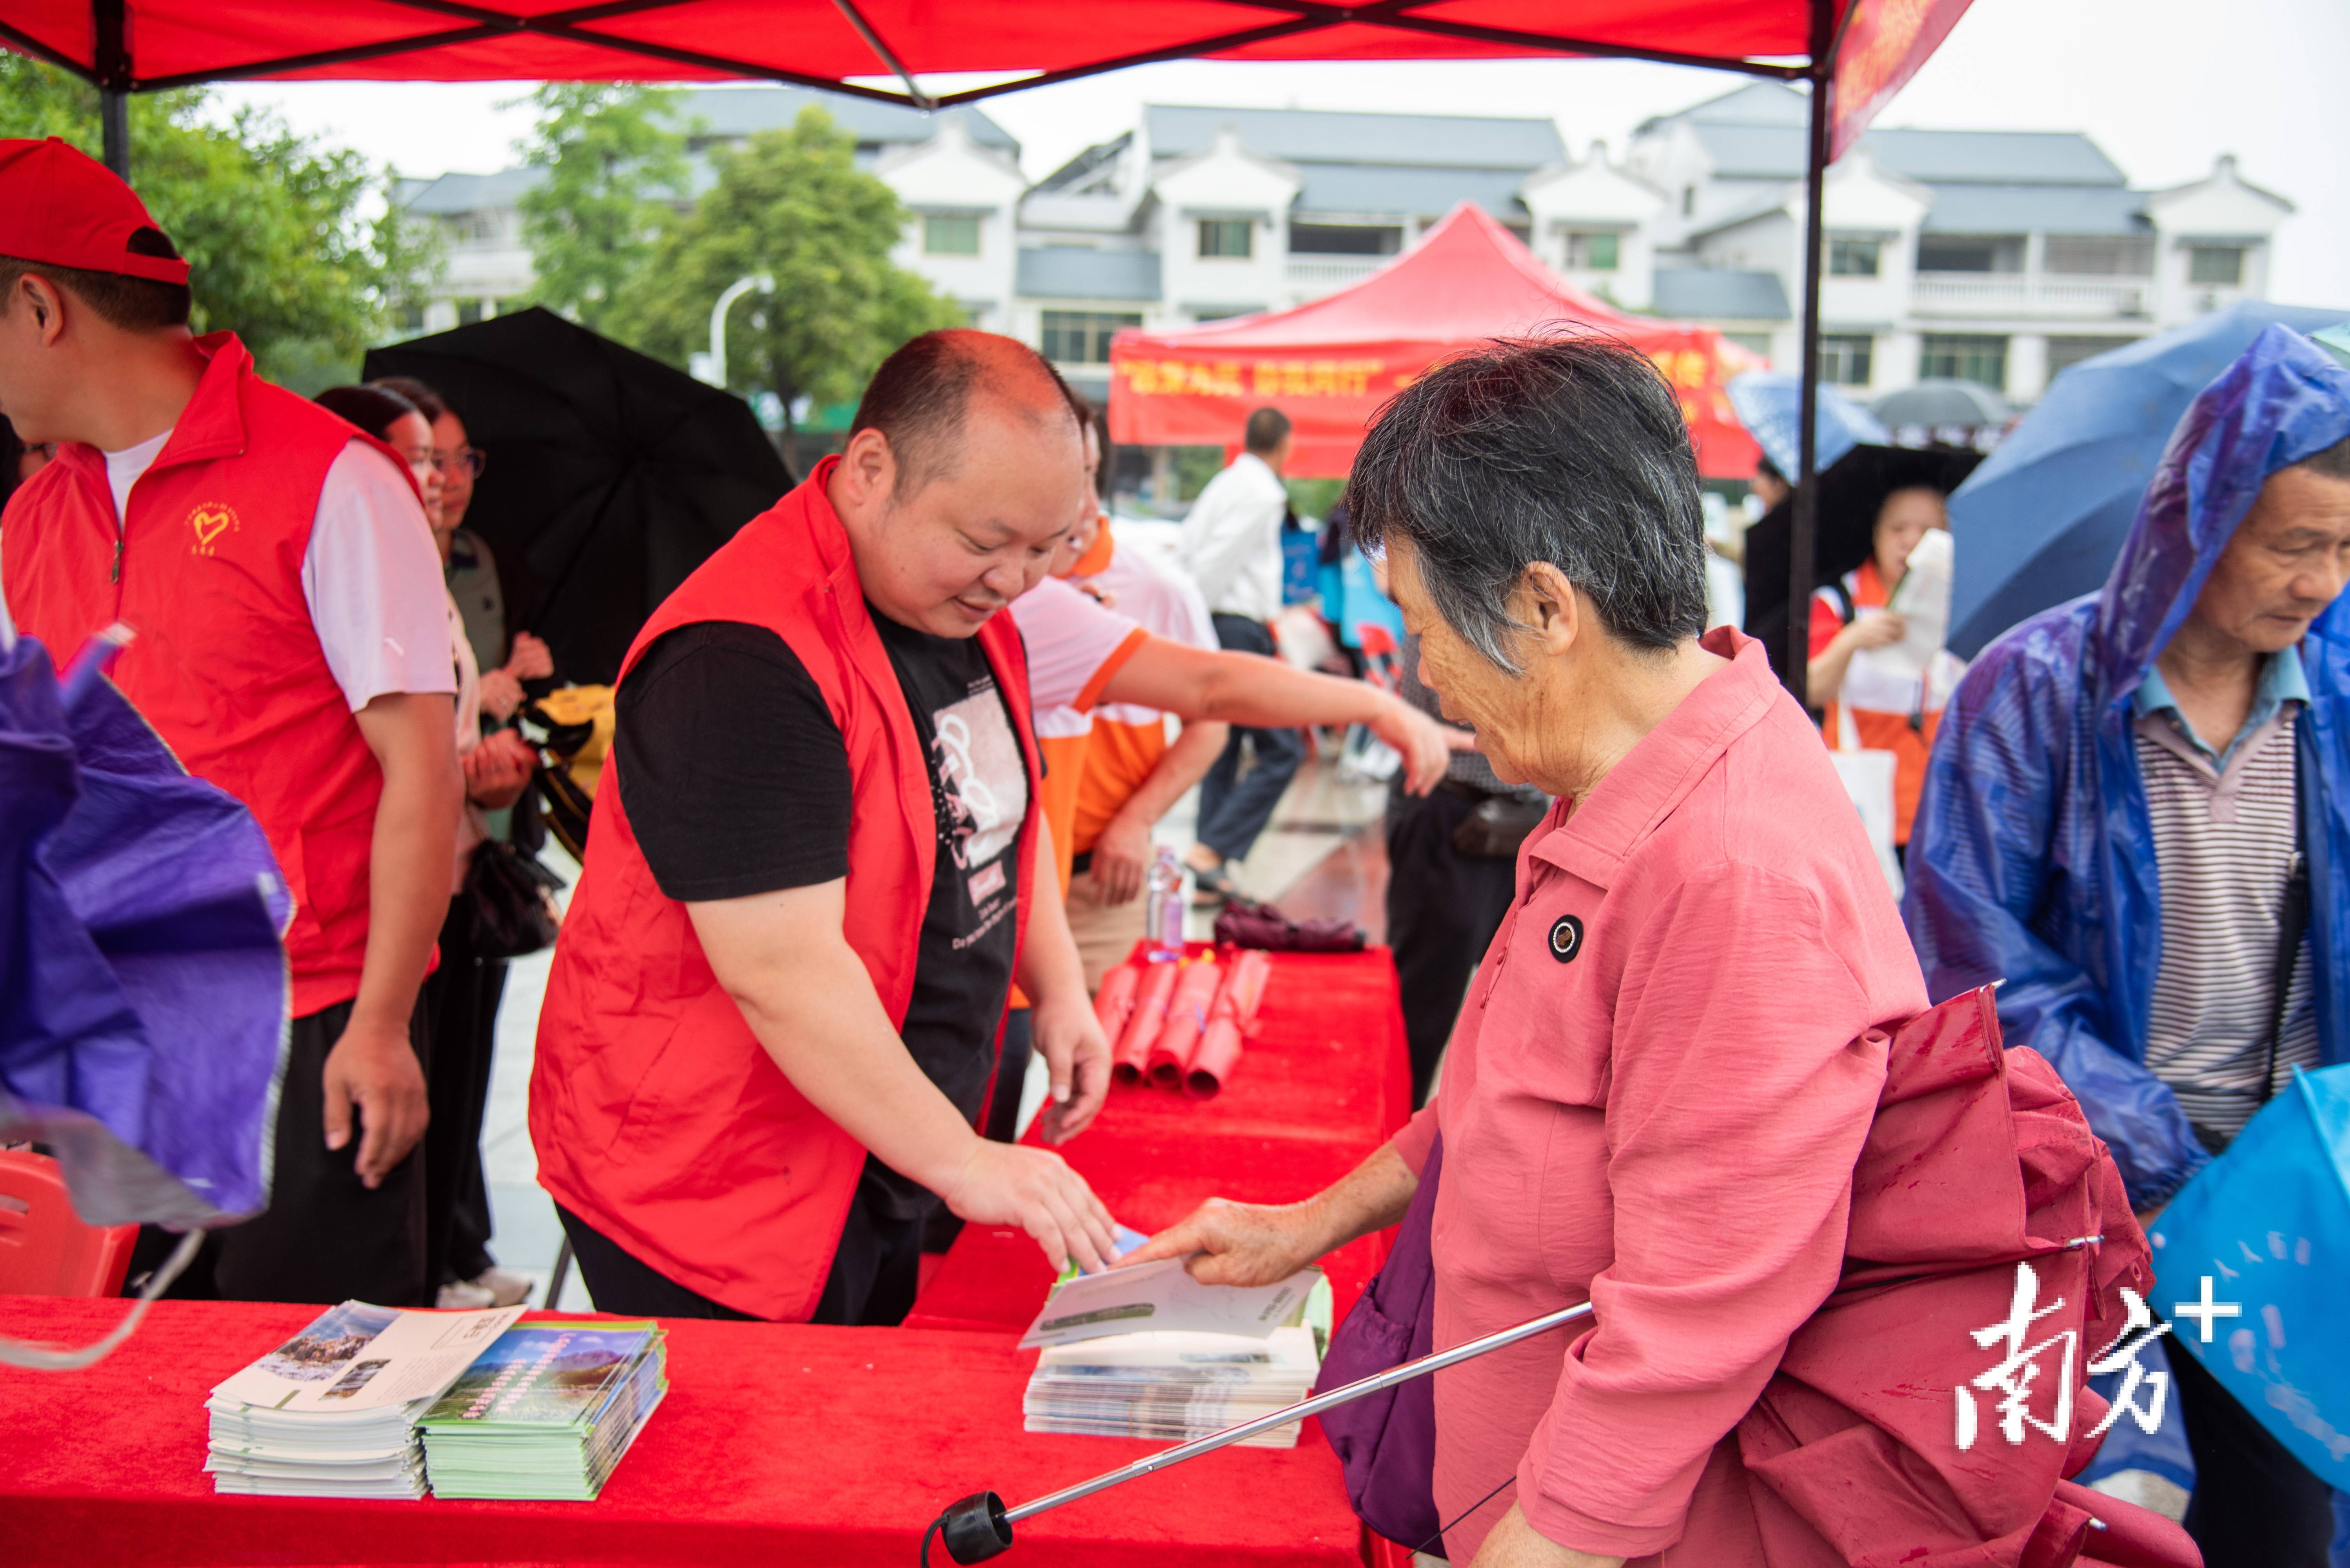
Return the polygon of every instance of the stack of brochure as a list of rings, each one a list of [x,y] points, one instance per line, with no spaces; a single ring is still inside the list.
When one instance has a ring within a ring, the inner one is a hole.
[[[521,1315],[522,1307],[461,1313],[406,1311],[349,1301],[328,1310],[292,1339],[212,1389],[207,1404],[210,1429],[206,1463],[219,1491],[285,1496],[420,1498],[426,1487],[415,1421],[481,1352]]]
[[[1274,1285],[1245,1289],[1199,1284],[1177,1259],[1063,1280],[1021,1343],[1043,1348],[1023,1400],[1025,1430],[1187,1441],[1276,1411],[1308,1397],[1332,1322],[1329,1289],[1319,1270],[1309,1270]],[[1300,1428],[1294,1421],[1244,1440],[1249,1446],[1294,1447]]]
[[[664,1333],[652,1322],[537,1322],[508,1329],[421,1418],[427,1470],[434,1494],[446,1498],[593,1500],[666,1393]]]

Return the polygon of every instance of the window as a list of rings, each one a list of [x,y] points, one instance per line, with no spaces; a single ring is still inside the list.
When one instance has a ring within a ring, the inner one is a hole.
[[[1874,277],[1879,275],[1881,242],[1875,239],[1830,239],[1828,245],[1828,275],[1833,275]]]
[[[2138,339],[2124,337],[2068,337],[2052,336],[2047,339],[2046,369],[2048,377],[2053,379],[2060,371],[2095,356],[2121,348]]]
[[[2081,236],[2050,235],[2045,242],[2044,269],[2053,275],[2146,277],[2152,273],[2153,244],[2151,236]]]
[[[2003,391],[2008,339],[2003,337],[1949,334],[1928,334],[1922,341],[1919,372],[1921,378],[1953,379],[1970,381]]]
[[[1202,219],[1198,222],[1198,255],[1202,258],[1248,259],[1253,254],[1253,221],[1244,219]]]
[[[1617,233],[1570,231],[1565,234],[1566,264],[1569,269],[1605,272],[1618,270],[1620,263],[1620,236]]]
[[[478,299],[460,300],[457,306],[458,325],[466,326],[476,324],[484,318],[484,301]]]
[[[2189,280],[2191,284],[2238,286],[2241,284],[2245,249],[2240,246],[2196,245],[2189,247]]]
[[[980,218],[978,214],[927,214],[923,220],[923,253],[931,255],[978,255],[981,250]]]
[[[1960,237],[1928,235],[1919,238],[1917,266],[1920,272],[1962,273],[2013,273],[2022,271],[2022,240],[2019,237]]]
[[[1697,192],[1695,185],[1685,186],[1681,194],[1680,212],[1683,216],[1693,215]]]
[[[1820,380],[1838,386],[1867,387],[1872,379],[1873,337],[1866,335],[1824,335],[1820,340]]]
[[[1143,325],[1140,313],[1124,313],[1047,310],[1042,313],[1042,353],[1047,360],[1064,364],[1107,364],[1111,337],[1118,330]]]
[[[1399,227],[1295,223],[1291,223],[1289,250],[1293,254],[1358,255],[1392,255],[1401,250],[1402,229]]]

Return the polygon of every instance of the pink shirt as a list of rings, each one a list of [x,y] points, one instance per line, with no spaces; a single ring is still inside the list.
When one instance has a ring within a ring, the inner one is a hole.
[[[1444,1064],[1440,1097],[1394,1140],[1417,1169],[1440,1120],[1447,1146],[1433,1230],[1439,1348],[1590,1298],[1595,1326],[1556,1332],[1437,1375],[1436,1501],[1447,1522],[1514,1474],[1509,1487],[1447,1534],[1450,1560],[1466,1563],[1513,1501],[1546,1538],[1586,1552],[1641,1559],[1675,1544],[1711,1452],[1758,1397],[1792,1333],[1833,1289],[1841,1264],[1853,1168],[1885,1077],[1885,1049],[1857,1038],[1928,1007],[1920,970],[1864,834],[1814,727],[1775,680],[1760,643],[1722,628],[1704,646],[1731,658],[1575,805],[1562,801],[1520,854],[1517,898],[1472,985]]]

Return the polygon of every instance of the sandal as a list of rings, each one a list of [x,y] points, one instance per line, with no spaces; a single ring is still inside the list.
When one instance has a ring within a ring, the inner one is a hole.
[[[1195,885],[1192,907],[1201,909],[1213,908],[1242,898],[1242,893],[1224,865],[1205,871],[1191,867]]]

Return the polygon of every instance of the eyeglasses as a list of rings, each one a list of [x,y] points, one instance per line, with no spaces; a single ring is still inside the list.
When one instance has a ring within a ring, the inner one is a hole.
[[[466,447],[451,453],[444,453],[436,450],[431,461],[432,466],[445,475],[454,468],[463,468],[472,477],[478,478],[486,467],[487,454],[481,450]]]

